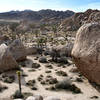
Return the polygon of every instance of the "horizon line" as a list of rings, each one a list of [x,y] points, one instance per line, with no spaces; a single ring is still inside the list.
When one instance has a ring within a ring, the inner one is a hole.
[[[37,12],[42,10],[46,10],[59,11],[63,11],[63,12],[67,11],[71,11],[77,13],[79,12],[77,11],[74,11],[70,9],[62,10],[56,9],[58,10],[54,9],[41,9],[37,10],[27,9],[22,10],[16,9],[17,10],[12,9],[12,10],[5,11],[1,11],[0,13],[4,13],[14,11],[20,11],[18,12],[25,11],[29,11],[27,10],[32,11],[33,11]],[[98,9],[94,9],[90,8],[88,9],[95,10],[100,10]],[[84,12],[88,10],[87,8],[85,11],[79,11],[80,12]]]

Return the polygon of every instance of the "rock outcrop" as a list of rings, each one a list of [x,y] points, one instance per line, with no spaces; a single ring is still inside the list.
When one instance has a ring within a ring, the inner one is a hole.
[[[88,10],[84,12],[76,13],[72,16],[69,18],[64,19],[61,23],[60,28],[61,30],[66,31],[76,31],[84,24],[90,22],[94,22],[94,20],[97,21],[99,20],[100,22],[100,13],[99,15],[100,11],[99,10],[95,10],[89,9]]]
[[[95,82],[100,85],[100,24],[96,22],[95,23],[91,23],[85,24],[79,29],[77,33],[75,42],[72,52],[73,59],[76,65],[83,74],[85,76],[92,82]]]
[[[70,42],[65,45],[54,46],[52,49],[51,54],[51,56],[53,56],[57,55],[59,57],[63,56],[67,57],[71,57],[71,52],[73,47],[73,43]]]
[[[15,60],[10,52],[8,48],[9,47],[4,44],[1,44],[0,47],[0,72],[7,71],[7,70],[16,69],[18,66]]]
[[[100,12],[94,12],[92,13],[91,13],[88,19],[88,22],[99,22],[100,24]]]
[[[9,45],[9,49],[16,61],[21,61],[26,59],[27,54],[26,49],[23,44],[20,40],[14,40],[10,46]]]

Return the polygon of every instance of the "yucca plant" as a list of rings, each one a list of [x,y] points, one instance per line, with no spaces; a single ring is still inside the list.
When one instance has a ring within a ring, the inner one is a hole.
[[[19,89],[20,95],[22,95],[22,93],[21,89],[22,91],[21,86],[21,73],[22,72],[18,71],[16,72],[18,77]]]

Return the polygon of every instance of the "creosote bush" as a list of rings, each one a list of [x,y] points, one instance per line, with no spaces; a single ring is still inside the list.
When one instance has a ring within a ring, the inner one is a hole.
[[[19,98],[23,98],[24,96],[20,93],[19,89],[18,91],[17,89],[13,95],[14,100],[15,99]]]
[[[61,90],[72,91],[72,93],[82,93],[80,89],[81,88],[79,88],[74,84],[72,84],[71,80],[67,79],[66,80],[60,81],[55,85],[55,89],[57,90]]]

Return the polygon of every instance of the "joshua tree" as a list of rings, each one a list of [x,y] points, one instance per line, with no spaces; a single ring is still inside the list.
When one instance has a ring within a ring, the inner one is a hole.
[[[44,44],[46,48],[47,40],[47,38],[45,37],[40,37],[42,36],[38,37],[36,41],[37,43],[37,45],[39,49],[40,54],[42,55],[43,49]]]
[[[21,72],[19,71],[15,72],[17,73],[19,85],[19,89],[20,95],[22,95],[21,86]]]
[[[52,60],[53,61],[57,62],[58,60],[58,53],[56,49],[54,49],[51,54]]]
[[[43,43],[45,44],[45,48],[47,45],[47,37],[43,37]]]
[[[42,34],[45,29],[46,24],[41,24],[40,27],[41,33],[42,31]]]
[[[35,37],[39,37],[40,30],[39,32],[39,30],[35,30]]]
[[[52,26],[52,30],[55,36],[57,37],[57,27],[58,26],[54,25]]]

